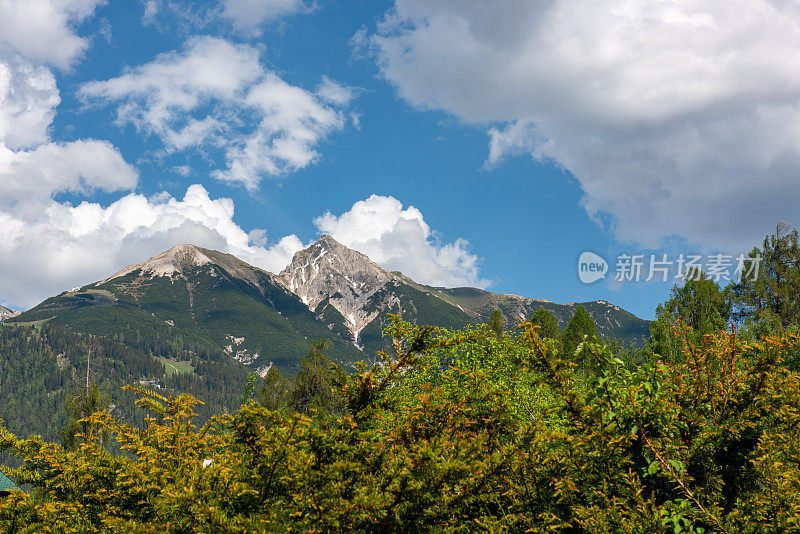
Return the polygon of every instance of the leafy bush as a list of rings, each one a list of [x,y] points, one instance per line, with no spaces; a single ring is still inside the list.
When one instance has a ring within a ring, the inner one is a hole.
[[[687,335],[683,348],[685,358],[626,367],[605,345],[584,341],[581,351],[596,361],[595,372],[576,372],[576,363],[561,358],[531,323],[522,324],[519,334],[497,336],[485,327],[455,332],[406,324],[395,318],[387,329],[394,348],[375,365],[361,364],[355,373],[330,382],[338,409],[300,413],[278,403],[268,407],[250,400],[234,415],[219,416],[201,428],[194,427],[196,400],[186,394],[173,399],[137,387],[138,405],[151,413],[141,429],[100,412],[87,417],[78,451],[68,451],[35,437],[20,439],[0,429],[0,442],[25,462],[11,474],[34,491],[13,494],[0,503],[0,528],[7,532],[469,532],[482,530],[516,532],[780,532],[796,530],[800,521],[800,429],[798,375],[783,365],[783,354],[800,346],[798,335],[785,335],[747,344],[728,331],[706,336],[698,344]],[[116,439],[125,454],[111,454],[97,439],[104,432]]]

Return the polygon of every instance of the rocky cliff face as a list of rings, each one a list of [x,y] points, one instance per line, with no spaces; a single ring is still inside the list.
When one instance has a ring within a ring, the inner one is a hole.
[[[372,302],[377,293],[393,280],[394,276],[362,254],[344,246],[328,235],[323,235],[318,241],[308,248],[297,253],[290,264],[277,277],[278,282],[302,299],[311,311],[316,311],[321,304],[326,301],[338,311],[346,321],[345,325],[353,337],[353,342],[358,343],[360,331],[380,314],[381,310]]]
[[[0,320],[3,320],[14,317],[21,314],[22,312],[9,309],[2,306],[0,306]]]

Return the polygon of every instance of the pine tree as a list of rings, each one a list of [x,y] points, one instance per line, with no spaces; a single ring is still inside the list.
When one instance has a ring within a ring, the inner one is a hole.
[[[276,410],[284,407],[288,404],[290,396],[289,385],[278,369],[274,366],[269,369],[262,382],[257,392],[257,398],[260,404],[271,410]]]
[[[597,335],[597,329],[595,324],[591,317],[583,306],[578,306],[567,326],[562,333],[561,337],[565,358],[573,358],[578,346],[586,339],[593,340]]]
[[[740,281],[733,285],[736,309],[735,319],[749,323],[759,322],[763,325],[772,325],[776,329],[783,329],[800,323],[800,244],[797,230],[787,223],[779,223],[774,234],[767,236],[764,240],[762,249],[754,248],[750,254],[750,260],[745,262],[745,269]],[[758,276],[754,279],[756,265]],[[760,255],[760,262],[756,259]]]
[[[543,308],[539,308],[530,319],[533,324],[539,326],[538,334],[541,338],[548,339],[559,339],[559,327],[557,318],[553,313]]]
[[[490,329],[499,340],[501,338],[505,329],[505,321],[502,313],[499,309],[495,309],[492,313],[487,323]]]
[[[344,375],[340,368],[332,363],[325,353],[332,346],[329,340],[310,341],[309,354],[302,359],[300,372],[293,378],[290,390],[290,397],[292,406],[297,412],[304,413],[315,410],[327,413],[336,413],[342,408],[342,399],[333,393],[333,386],[343,379]]]
[[[93,435],[97,430],[85,419],[94,413],[108,408],[109,397],[100,391],[96,384],[91,383],[87,388],[68,397],[66,404],[66,408],[69,418],[66,429],[60,432],[63,446],[66,450],[77,450],[81,442],[87,442],[94,439]],[[98,437],[102,443],[106,441],[106,436],[102,435]]]
[[[682,358],[684,341],[687,338],[698,344],[703,336],[725,330],[732,315],[732,303],[729,288],[721,289],[719,285],[700,271],[690,271],[682,285],[677,284],[672,288],[670,298],[656,308],[656,320],[650,324],[650,337],[653,351],[663,357],[674,360]]]

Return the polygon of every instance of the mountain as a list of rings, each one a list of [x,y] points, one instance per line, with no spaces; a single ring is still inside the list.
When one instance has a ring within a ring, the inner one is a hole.
[[[276,278],[285,288],[299,296],[313,313],[318,311],[321,316],[330,307],[328,314],[333,315],[336,311],[344,320],[344,324],[337,325],[348,331],[354,343],[358,344],[360,332],[378,316],[380,310],[370,305],[376,293],[392,280],[392,275],[365,256],[340,244],[328,235],[323,235],[318,241],[308,248],[297,253],[290,264]]]
[[[309,339],[332,338],[330,356],[339,363],[346,364],[362,357],[361,351],[348,341],[333,336],[300,299],[277,282],[274,275],[246,263],[231,255],[190,245],[180,245],[145,261],[129,266],[106,279],[48,299],[14,319],[18,321],[47,321],[52,324],[68,326],[77,331],[110,337],[138,346],[156,340],[189,360],[198,347],[210,353],[223,353],[246,365],[263,373],[273,364],[290,373],[298,367],[300,357],[307,352]]]
[[[649,334],[649,322],[641,319],[620,307],[603,300],[575,303],[558,304],[547,300],[527,298],[515,295],[494,293],[474,288],[448,288],[421,286],[426,290],[430,291],[446,301],[461,308],[477,322],[487,322],[494,309],[499,309],[504,315],[508,329],[515,327],[520,319],[526,319],[533,315],[538,309],[543,308],[553,313],[558,320],[560,328],[565,328],[578,306],[582,305],[593,319],[601,336],[608,339],[616,339],[628,343],[640,345],[646,340]]]
[[[517,324],[517,319],[530,317],[539,307],[552,311],[564,327],[578,306],[489,292],[473,288],[444,288],[422,285],[397,272],[389,272],[362,254],[346,247],[327,235],[295,255],[290,263],[278,276],[250,265],[229,254],[182,244],[143,262],[129,266],[106,279],[50,298],[10,321],[15,322],[47,322],[77,331],[107,337],[153,354],[167,365],[192,373],[204,361],[228,357],[263,374],[273,365],[285,373],[295,373],[311,339],[330,339],[329,357],[346,367],[353,362],[374,357],[376,351],[387,348],[389,342],[381,336],[389,313],[400,315],[406,321],[455,329],[486,321],[494,309],[501,309],[510,329]],[[582,303],[596,322],[601,335],[632,343],[644,341],[649,323],[604,300]]]
[[[15,317],[21,314],[23,312],[13,310],[0,306],[0,321],[1,321]]]
[[[278,275],[277,280],[288,290],[299,296],[302,300],[332,332],[350,340],[369,356],[388,345],[380,334],[387,323],[387,313],[399,314],[405,320],[419,324],[432,324],[448,328],[462,328],[474,322],[464,311],[414,284],[404,277],[390,272],[373,262],[365,255],[343,246],[330,236],[324,235],[308,248],[297,253],[290,264]]]
[[[486,322],[494,309],[500,309],[506,319],[507,327],[512,328],[518,324],[518,319],[527,319],[540,307],[555,313],[562,328],[566,325],[579,305],[583,305],[597,324],[599,333],[609,339],[618,339],[626,343],[641,344],[647,337],[649,323],[622,309],[605,301],[559,304],[544,300],[490,292],[474,288],[442,288],[420,284],[398,272],[389,272],[370,260],[367,256],[343,246],[330,236],[324,234],[316,243],[295,255],[291,263],[277,277],[278,282],[295,294],[334,332],[345,338],[351,338],[367,355],[387,346],[387,341],[381,338],[380,333],[386,325],[386,313],[400,314],[405,320],[420,324],[433,324],[450,328],[462,328],[469,324]]]

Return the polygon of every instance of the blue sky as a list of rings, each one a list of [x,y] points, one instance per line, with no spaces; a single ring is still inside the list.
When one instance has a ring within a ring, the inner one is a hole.
[[[741,253],[756,244],[779,221],[796,219],[800,89],[796,40],[785,20],[800,22],[799,13],[761,2],[737,2],[709,9],[669,1],[657,9],[643,2],[630,14],[609,0],[582,11],[578,2],[558,0],[545,7],[517,1],[500,2],[488,12],[483,2],[253,0],[105,2],[98,0],[37,0],[39,12],[20,2],[0,9],[0,65],[11,74],[0,82],[0,181],[1,304],[22,309],[66,288],[87,283],[183,241],[223,249],[270,270],[279,271],[295,251],[326,231],[387,267],[436,285],[481,285],[489,289],[560,302],[605,299],[648,319],[674,282],[613,283],[609,278],[588,285],[579,282],[576,261],[582,251],[594,250],[614,265],[617,254]],[[762,57],[734,43],[737,32],[760,42]],[[753,70],[782,86],[774,93],[752,85]],[[769,49],[781,46],[786,61],[769,62]],[[744,55],[741,64],[721,60],[726,53]],[[220,70],[198,68],[217,60]],[[731,28],[727,20],[749,20]]]

